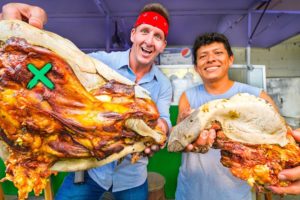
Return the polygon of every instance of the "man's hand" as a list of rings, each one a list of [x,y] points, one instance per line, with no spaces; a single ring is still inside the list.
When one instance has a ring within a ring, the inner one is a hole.
[[[144,152],[146,155],[151,157],[154,153],[165,147],[165,144],[161,145],[163,146],[156,145],[152,145],[152,146],[145,149]],[[157,125],[167,137],[168,133],[169,130],[167,122],[164,119],[160,118],[159,117],[157,124]]]
[[[194,143],[188,145],[185,149],[186,152],[190,152],[205,153],[207,152],[214,142],[216,137],[216,130],[212,128],[212,129],[207,130],[203,130],[199,135],[198,137]]]
[[[212,145],[213,144],[216,137],[216,130],[213,128],[209,130],[205,130],[201,132],[196,140],[191,144],[187,145],[187,146],[185,149],[186,152],[191,152],[206,153]],[[189,107],[186,108],[186,109],[181,112],[180,113],[178,117],[177,122],[178,123],[182,121],[191,114],[194,110]]]
[[[159,118],[157,122],[157,127],[159,127],[165,135],[168,135],[169,129],[167,122],[163,119],[161,118]]]
[[[26,4],[18,3],[8,3],[2,7],[2,13],[0,13],[0,20],[16,19],[24,21],[35,27],[42,29],[44,24],[47,22],[47,15],[45,11],[42,8]]]
[[[300,194],[300,166],[290,169],[286,169],[280,172],[278,178],[281,180],[286,180],[293,181],[291,182],[293,183],[286,187],[278,187],[270,186],[269,189],[273,192],[279,194]],[[296,141],[300,142],[300,129],[298,129],[293,131],[293,135]]]

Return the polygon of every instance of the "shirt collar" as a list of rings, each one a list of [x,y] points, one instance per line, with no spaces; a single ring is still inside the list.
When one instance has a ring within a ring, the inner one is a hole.
[[[120,58],[119,60],[120,64],[115,68],[120,69],[124,67],[128,67],[129,69],[128,65],[129,67],[129,57],[130,49],[126,50],[123,54],[120,54]]]
[[[149,82],[153,80],[157,80],[158,72],[158,68],[157,66],[153,64],[150,71],[141,79],[140,83],[142,83]]]

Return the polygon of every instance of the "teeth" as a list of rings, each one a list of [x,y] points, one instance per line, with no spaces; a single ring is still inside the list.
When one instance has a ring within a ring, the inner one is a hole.
[[[142,51],[143,51],[150,54],[151,53],[153,52],[151,50],[147,50],[143,48],[142,47]]]
[[[217,67],[209,67],[205,69],[207,70],[205,71],[213,71],[219,68]]]

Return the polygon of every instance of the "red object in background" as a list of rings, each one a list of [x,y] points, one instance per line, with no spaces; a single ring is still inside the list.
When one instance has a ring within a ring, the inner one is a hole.
[[[183,48],[181,51],[181,55],[186,58],[190,57],[191,56],[191,52],[190,48]]]

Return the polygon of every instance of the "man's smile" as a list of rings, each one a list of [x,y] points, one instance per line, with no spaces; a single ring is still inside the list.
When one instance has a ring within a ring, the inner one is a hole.
[[[151,54],[153,51],[144,47],[141,47],[141,48],[144,53]]]
[[[220,67],[218,66],[208,66],[210,67],[205,67],[204,69],[205,71],[212,72],[218,69]]]

